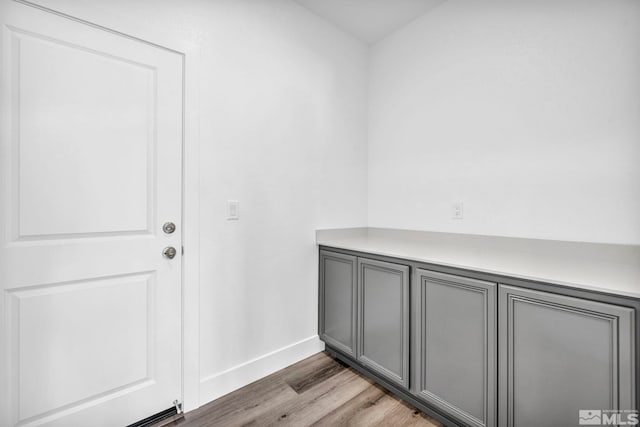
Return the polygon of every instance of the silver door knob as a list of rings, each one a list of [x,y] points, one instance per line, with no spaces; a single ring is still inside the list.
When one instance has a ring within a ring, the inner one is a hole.
[[[175,231],[176,227],[174,223],[172,222],[165,222],[162,228],[164,232],[164,233],[169,234],[173,233]]]
[[[175,248],[173,247],[165,247],[163,251],[163,256],[169,259],[173,259],[176,255],[177,252]]]

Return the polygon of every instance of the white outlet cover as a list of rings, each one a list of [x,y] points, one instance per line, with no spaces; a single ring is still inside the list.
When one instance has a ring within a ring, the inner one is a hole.
[[[239,201],[235,200],[228,200],[227,203],[227,219],[230,220],[238,220],[239,218]]]
[[[452,218],[455,219],[463,219],[464,209],[463,203],[461,202],[457,202],[452,205]]]

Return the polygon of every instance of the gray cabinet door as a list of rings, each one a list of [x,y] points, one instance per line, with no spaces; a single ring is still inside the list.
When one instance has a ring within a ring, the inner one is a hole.
[[[355,358],[357,302],[357,257],[321,250],[320,255],[319,334],[321,339],[331,346]]]
[[[359,258],[358,262],[359,302],[358,307],[359,311],[358,332],[359,342],[357,354],[357,358],[362,364],[391,381],[405,388],[409,387],[409,267],[395,264],[367,259]]]
[[[414,363],[412,391],[417,397],[472,426],[496,426],[497,399],[496,392],[497,359],[496,350],[496,284],[452,275],[417,269],[413,283],[413,359]]]
[[[500,285],[499,294],[500,384],[500,426],[578,426],[580,415],[591,418],[596,413],[578,412],[592,410],[616,410],[635,409],[634,350],[634,309],[521,288]]]

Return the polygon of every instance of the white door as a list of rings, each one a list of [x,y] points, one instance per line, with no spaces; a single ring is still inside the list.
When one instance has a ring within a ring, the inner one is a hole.
[[[183,59],[182,54],[10,0],[0,0],[1,73],[0,102],[0,195],[0,426],[124,426],[170,407],[181,394],[181,189]],[[178,250],[174,260],[163,256],[163,248],[171,246]],[[174,222],[177,228],[171,235],[162,231],[164,222]]]

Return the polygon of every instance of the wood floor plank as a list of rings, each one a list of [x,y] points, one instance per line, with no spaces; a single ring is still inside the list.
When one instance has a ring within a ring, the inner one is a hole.
[[[371,382],[349,369],[345,369],[335,375],[303,393],[292,404],[288,403],[276,407],[254,420],[251,426],[308,426],[320,419],[367,388],[371,386]]]
[[[293,388],[297,393],[301,394],[325,380],[330,378],[346,368],[346,366],[337,360],[326,357],[317,359],[313,363],[292,369],[287,372],[283,373],[283,380]]]
[[[362,392],[333,411],[317,421],[312,426],[317,427],[350,426],[367,425],[367,422],[371,422],[371,418],[375,418],[377,414],[382,414],[377,417],[381,419],[384,414],[384,404],[381,404],[381,400],[384,402],[383,398],[388,397],[387,392],[383,389],[375,385],[371,385]]]
[[[378,426],[443,427],[440,423],[410,406],[370,380],[325,353],[319,353],[229,394],[185,415],[183,419],[172,422],[169,426],[189,427],[246,426],[310,426],[323,427],[350,426],[363,427]]]
[[[297,398],[298,394],[278,376],[274,374],[224,396],[190,413],[186,414],[183,420],[172,425],[187,427],[222,426],[231,425],[241,425],[254,419],[275,406],[279,406]]]
[[[376,423],[367,424],[368,426],[375,427],[387,427],[391,425],[396,425],[406,427],[431,427],[442,426],[441,423],[409,405],[405,402],[396,398],[398,403],[390,410],[386,412],[382,418]]]

